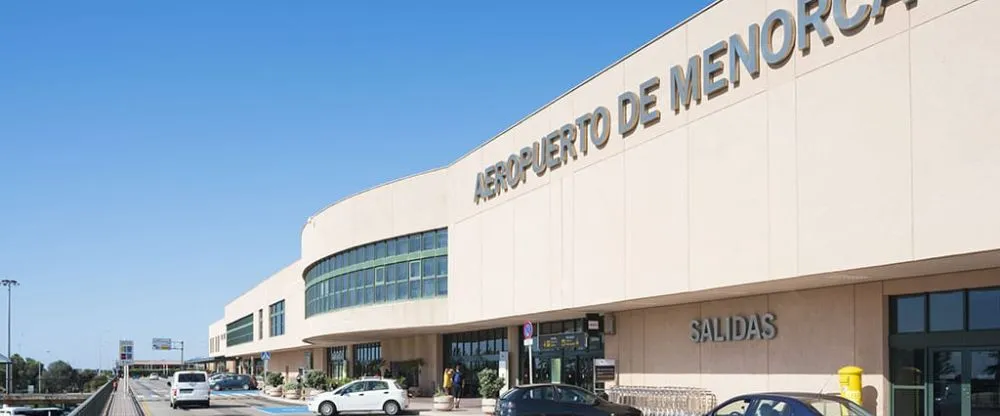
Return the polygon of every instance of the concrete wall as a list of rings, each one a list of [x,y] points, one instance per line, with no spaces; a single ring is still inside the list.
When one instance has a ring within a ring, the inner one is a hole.
[[[606,356],[617,360],[620,372],[619,383],[625,385],[692,386],[710,388],[721,401],[736,395],[750,392],[779,391],[838,392],[839,387],[835,372],[843,366],[854,365],[864,368],[865,406],[883,416],[888,411],[888,296],[1000,285],[1000,269],[988,270],[859,284],[629,311],[617,314],[617,334],[606,337]],[[689,322],[693,319],[771,312],[776,315],[777,336],[773,340],[695,343],[689,339]]]
[[[305,325],[304,312],[304,282],[302,278],[302,262],[294,262],[268,278],[226,305],[222,328],[225,332],[225,325],[251,313],[254,313],[254,341],[230,347],[224,349],[227,356],[259,355],[263,351],[279,351],[292,348],[301,348],[309,345],[303,342]],[[269,306],[281,300],[285,300],[285,335],[270,337],[270,321]],[[258,310],[263,310],[263,339],[258,338],[259,324],[257,314]]]

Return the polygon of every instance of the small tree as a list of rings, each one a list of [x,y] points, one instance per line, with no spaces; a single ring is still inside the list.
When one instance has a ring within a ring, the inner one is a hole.
[[[479,392],[482,399],[495,399],[499,397],[500,390],[503,388],[506,383],[504,379],[499,377],[497,371],[491,368],[486,368],[478,372]]]

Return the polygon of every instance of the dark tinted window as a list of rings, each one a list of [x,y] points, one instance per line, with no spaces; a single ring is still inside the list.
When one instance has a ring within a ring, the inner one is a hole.
[[[929,295],[929,327],[930,331],[959,331],[964,329],[964,292],[953,292],[933,293]]]
[[[200,373],[182,373],[178,375],[178,382],[185,383],[196,383],[205,382],[206,378],[204,374]]]
[[[969,330],[996,329],[1000,329],[1000,289],[990,289],[988,290],[971,290],[968,295],[969,311]]]
[[[921,295],[894,298],[895,328],[895,333],[902,333],[923,332],[925,329],[925,297]]]
[[[527,399],[538,400],[554,400],[554,392],[552,387],[548,386],[542,386],[540,387],[535,387],[528,390],[521,398]]]

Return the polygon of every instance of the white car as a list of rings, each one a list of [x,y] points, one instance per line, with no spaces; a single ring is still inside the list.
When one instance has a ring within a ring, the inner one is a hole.
[[[172,378],[168,382],[168,387],[170,387],[170,406],[175,409],[186,404],[199,404],[210,408],[210,397],[211,391],[209,385],[207,372],[201,371],[179,371],[174,373]]]
[[[393,379],[365,379],[351,382],[331,392],[322,393],[314,397],[308,404],[308,411],[324,416],[330,416],[343,413],[356,413],[382,412],[391,416],[397,415],[409,408],[410,402],[407,391],[401,388]]]

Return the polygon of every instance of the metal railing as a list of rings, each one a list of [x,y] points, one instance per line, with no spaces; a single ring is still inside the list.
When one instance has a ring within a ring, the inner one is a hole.
[[[112,381],[108,381],[82,403],[71,411],[68,416],[100,416],[104,415],[105,410],[111,398],[113,391]]]
[[[697,416],[706,415],[716,404],[716,395],[709,390],[701,388],[683,387],[634,386],[616,386],[605,389],[609,401],[638,408],[644,416]]]

